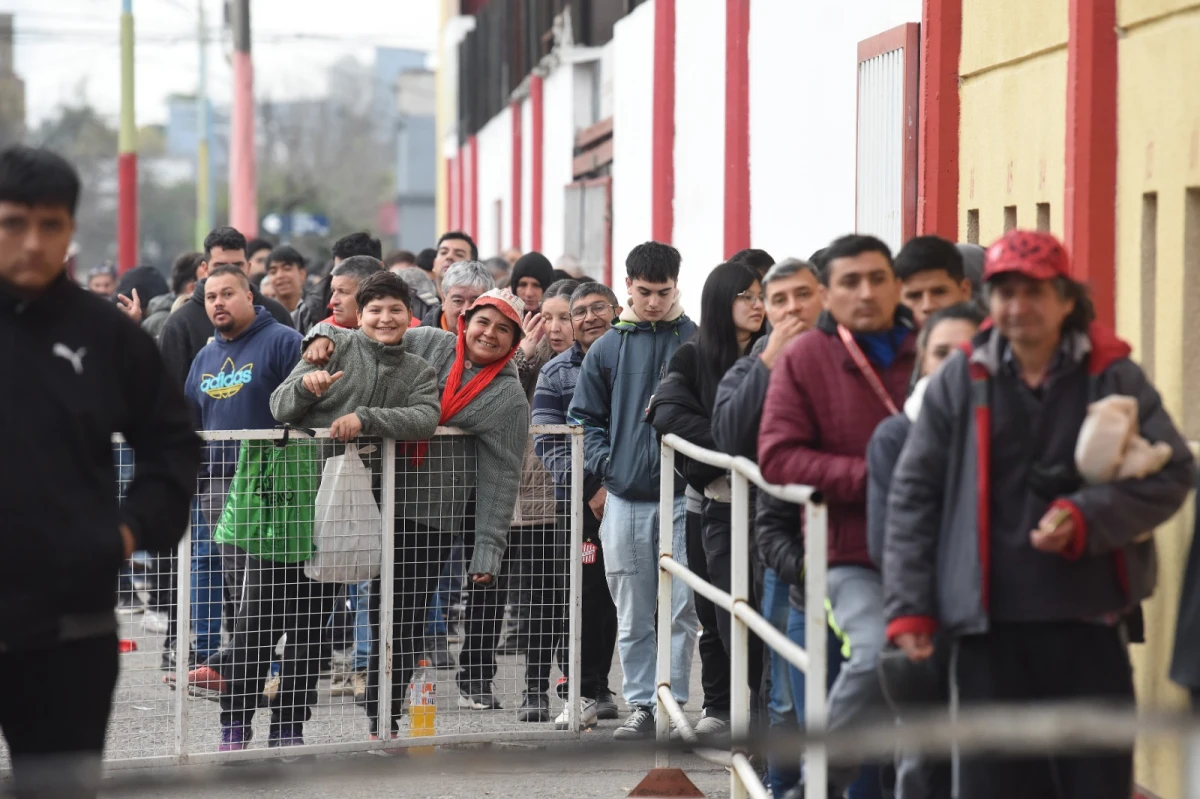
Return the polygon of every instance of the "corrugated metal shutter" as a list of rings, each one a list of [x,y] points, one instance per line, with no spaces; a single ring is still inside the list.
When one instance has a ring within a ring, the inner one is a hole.
[[[859,233],[877,236],[895,251],[915,232],[916,204],[917,60],[917,25],[909,24],[861,43],[858,70],[857,167],[856,172],[856,227]]]

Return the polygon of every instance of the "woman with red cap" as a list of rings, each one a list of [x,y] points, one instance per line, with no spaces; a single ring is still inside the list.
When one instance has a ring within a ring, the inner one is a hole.
[[[495,586],[507,544],[508,531],[518,491],[529,423],[529,408],[511,360],[521,341],[524,303],[507,289],[485,292],[458,320],[457,335],[428,326],[409,330],[404,337],[405,350],[426,360],[437,373],[441,395],[440,426],[461,429],[465,435],[444,435],[427,442],[413,442],[397,448],[393,629],[394,661],[392,679],[390,726],[393,738],[411,672],[425,648],[424,631],[428,606],[455,533],[464,532],[475,541],[469,571],[474,586]],[[372,737],[379,734],[378,682],[379,678],[379,602],[371,603],[373,642],[366,702]],[[306,340],[305,359],[318,364],[332,352],[332,344],[317,325]],[[490,686],[461,685],[462,696],[477,699],[491,697]],[[381,586],[376,579],[372,594],[378,598]]]

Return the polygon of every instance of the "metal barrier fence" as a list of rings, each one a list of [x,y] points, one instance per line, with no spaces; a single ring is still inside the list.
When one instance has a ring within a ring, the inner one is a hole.
[[[778,486],[766,482],[753,461],[701,448],[671,433],[662,438],[660,494],[660,535],[657,678],[657,767],[669,767],[670,722],[674,722],[686,742],[699,743],[671,690],[671,613],[672,579],[679,579],[731,615],[730,727],[734,745],[730,754],[697,747],[694,751],[706,760],[731,767],[731,799],[768,799],[769,795],[751,764],[747,752],[736,743],[750,739],[750,695],[748,675],[748,647],[750,630],[757,634],[768,648],[782,655],[793,666],[805,672],[805,727],[817,735],[824,730],[826,710],[826,625],[811,623],[806,626],[804,649],[795,645],[749,604],[751,555],[749,548],[750,483],[778,499],[805,506],[805,608],[825,609],[827,561],[827,510],[818,491],[803,485]],[[675,496],[675,453],[730,472],[731,487],[731,592],[720,590],[677,561],[673,554],[673,511]],[[827,776],[827,760],[824,746],[815,742],[804,749],[806,799],[824,799]]]
[[[296,430],[205,431],[206,459],[188,533],[176,556],[138,557],[122,576],[119,613],[123,656],[106,751],[107,768],[225,761],[476,742],[549,740],[578,736],[583,450],[579,427],[533,425],[522,468],[521,495],[513,518],[502,521],[509,540],[500,573],[490,586],[475,584],[469,572],[472,555],[476,519],[495,521],[492,507],[474,507],[479,476],[474,438],[445,427],[426,445],[360,438],[350,453],[321,429],[313,439]],[[534,453],[533,440],[558,445],[567,497],[556,496],[553,479]],[[524,654],[495,654],[503,625],[523,620],[527,630]],[[121,496],[136,468],[131,451],[117,437],[113,443]],[[339,460],[345,469],[334,501],[320,493]],[[453,670],[432,665],[408,673],[408,664],[449,656]],[[517,716],[526,693],[534,698],[528,722]],[[189,683],[189,671],[206,661],[213,669]],[[439,654],[440,640],[462,645]]]

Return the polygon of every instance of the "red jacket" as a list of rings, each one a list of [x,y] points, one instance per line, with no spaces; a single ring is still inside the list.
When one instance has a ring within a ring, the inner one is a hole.
[[[868,553],[866,529],[867,446],[877,425],[891,413],[858,369],[839,336],[833,318],[823,312],[814,331],[801,336],[789,346],[773,367],[763,413],[759,439],[759,464],[764,478],[773,483],[810,485],[822,491],[828,509],[829,565],[860,565],[874,568]],[[905,339],[891,367],[875,370],[897,408],[903,405],[915,363],[916,329]],[[897,323],[913,327],[911,314],[903,307],[897,311]]]

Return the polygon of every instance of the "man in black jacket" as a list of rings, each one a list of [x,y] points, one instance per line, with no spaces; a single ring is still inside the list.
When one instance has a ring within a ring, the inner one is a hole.
[[[160,337],[160,347],[169,372],[178,379],[180,388],[184,383],[195,355],[214,337],[214,329],[205,309],[204,292],[204,279],[211,270],[219,266],[228,265],[236,266],[244,272],[248,271],[245,237],[233,227],[219,227],[210,232],[204,242],[205,261],[197,271],[197,280],[191,298],[167,318]],[[253,303],[266,308],[277,321],[289,327],[294,327],[291,314],[277,301],[264,297],[252,282]]]
[[[184,532],[201,453],[180,385],[168,376],[152,340],[114,306],[82,290],[66,275],[64,263],[74,230],[74,217],[80,186],[75,170],[59,156],[44,150],[16,147],[0,153],[0,350],[19,383],[0,400],[0,435],[6,444],[0,464],[6,519],[0,542],[0,681],[10,688],[0,693],[0,725],[11,751],[18,796],[94,797],[118,665],[116,587],[119,567],[135,549],[158,550],[172,547]],[[135,453],[136,469],[123,504],[118,506],[111,437],[120,431]],[[26,690],[31,685],[55,686],[52,690]]]

